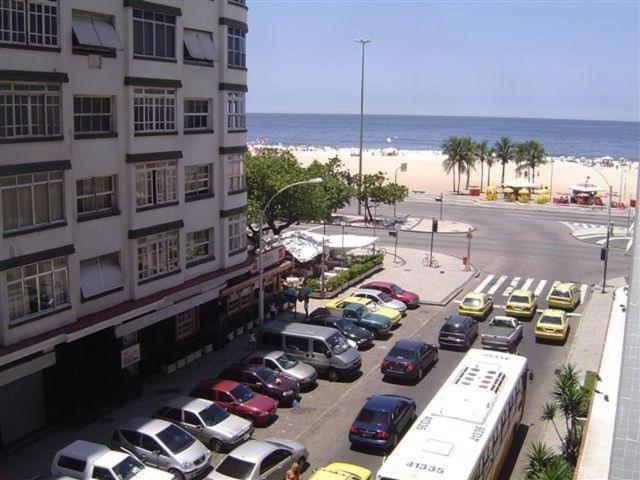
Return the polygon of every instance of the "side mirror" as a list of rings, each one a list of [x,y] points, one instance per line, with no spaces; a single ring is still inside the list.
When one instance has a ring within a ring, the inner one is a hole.
[[[534,372],[531,370],[529,370],[528,373],[528,379],[529,383],[532,383],[534,379]]]
[[[325,352],[325,356],[326,358],[330,358],[332,357],[332,353],[330,351],[326,351],[328,352]]]

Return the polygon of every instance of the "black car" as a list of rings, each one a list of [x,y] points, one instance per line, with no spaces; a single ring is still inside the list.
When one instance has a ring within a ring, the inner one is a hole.
[[[423,341],[410,339],[402,339],[396,343],[382,361],[381,366],[381,373],[386,377],[390,377],[420,380],[428,369],[438,361],[438,348]]]
[[[387,451],[393,449],[397,444],[400,438],[408,429],[415,419],[416,405],[412,399],[404,396],[396,395],[377,395],[369,398],[357,416],[350,428],[349,435],[349,441],[354,445],[370,447]]]
[[[346,319],[329,314],[325,308],[316,308],[305,322],[313,325],[324,326],[333,328],[339,331],[349,340],[353,341],[359,350],[367,348],[373,345],[373,333],[366,329],[355,325]]]
[[[243,384],[254,391],[278,400],[279,405],[292,405],[299,397],[300,388],[297,381],[278,375],[274,370],[260,365],[235,363],[230,365],[219,374],[218,378],[222,379],[235,381]]]
[[[475,320],[468,316],[454,314],[447,317],[443,326],[441,327],[438,340],[440,347],[446,346],[451,347],[461,347],[465,349],[469,349],[478,335],[478,324]]]

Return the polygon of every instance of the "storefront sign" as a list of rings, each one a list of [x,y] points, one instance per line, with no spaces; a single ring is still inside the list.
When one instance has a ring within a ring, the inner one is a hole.
[[[281,245],[264,252],[262,255],[263,271],[274,265],[278,263],[284,259],[285,251],[284,246]],[[251,273],[257,273],[259,270],[258,257],[256,256],[253,260],[251,267]]]
[[[141,354],[140,345],[141,344],[137,343],[121,350],[121,368],[124,369],[133,365],[137,363],[141,360]]]

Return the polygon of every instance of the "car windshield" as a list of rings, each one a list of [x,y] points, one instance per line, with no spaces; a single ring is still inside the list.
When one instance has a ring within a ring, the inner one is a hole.
[[[570,293],[569,291],[565,291],[557,290],[557,289],[552,292],[551,296],[563,298],[570,298]]]
[[[350,347],[348,343],[344,337],[340,333],[336,333],[326,340],[331,350],[335,355],[339,355],[347,351]]]
[[[185,431],[175,425],[171,425],[158,433],[157,436],[164,445],[174,454],[180,453],[190,447],[195,441],[193,437]]]
[[[335,323],[338,328],[339,329],[345,332],[349,332],[349,331],[353,330],[354,326],[352,323],[347,320],[343,319],[340,319]]]
[[[398,347],[393,347],[389,353],[389,356],[398,357],[396,358],[413,359],[415,356],[415,351],[404,348]]]
[[[257,371],[258,376],[264,381],[269,384],[272,384],[276,382],[277,376],[273,370],[266,368],[264,368]]]
[[[254,464],[234,457],[229,455],[224,459],[216,469],[216,472],[228,477],[236,479],[248,479],[255,466]]]
[[[397,285],[393,284],[391,284],[390,287],[393,292],[397,294],[401,294],[403,291],[403,289]]]
[[[238,385],[229,392],[239,403],[243,403],[247,401],[252,399],[253,397],[252,391],[248,388],[242,385]]]
[[[452,323],[448,322],[443,325],[442,330],[442,331],[447,332],[452,332],[456,333],[463,332],[464,328],[462,324],[460,323]]]
[[[358,415],[357,420],[366,423],[375,424],[379,424],[384,425],[388,423],[389,412],[372,410],[371,409],[363,408]]]
[[[286,354],[283,354],[276,359],[276,361],[280,367],[286,370],[294,367],[298,365],[298,361],[291,357]]]
[[[543,315],[538,322],[543,323],[555,325],[562,325],[562,321],[560,317],[551,316],[545,315]]]
[[[128,457],[113,467],[113,472],[118,480],[129,480],[133,478],[144,470],[145,466],[137,460],[129,456]]]
[[[394,299],[392,297],[387,294],[383,292],[379,292],[377,296],[383,302],[390,302]]]
[[[480,306],[482,304],[481,303],[480,299],[474,298],[465,298],[462,303],[465,305],[476,307]]]
[[[224,420],[230,416],[228,412],[217,405],[213,404],[208,407],[200,411],[199,415],[204,422],[208,426],[212,426],[216,425]]]
[[[518,303],[523,303],[528,304],[530,301],[529,297],[522,295],[512,295],[509,301],[511,302]]]
[[[512,327],[513,325],[511,321],[510,320],[495,318],[491,323],[492,326],[505,327]]]

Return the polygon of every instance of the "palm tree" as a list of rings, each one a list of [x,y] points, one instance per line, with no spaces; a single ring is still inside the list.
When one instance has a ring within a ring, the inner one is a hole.
[[[456,189],[456,184],[455,180],[456,176],[456,171],[455,171],[458,161],[456,153],[458,149],[457,148],[457,144],[459,140],[459,137],[450,137],[444,141],[442,145],[442,152],[446,156],[442,163],[443,168],[447,174],[452,173],[453,181],[453,191],[457,190]]]
[[[480,164],[481,170],[480,189],[481,193],[483,188],[484,168],[484,164],[488,159],[491,155],[490,156],[490,151],[488,147],[488,140],[483,140],[480,142],[476,142],[476,157]]]
[[[516,167],[515,172],[517,176],[527,175],[529,172],[529,166],[527,160],[527,146],[528,142],[519,142],[514,145],[515,149],[515,153],[514,160]]]
[[[493,149],[496,154],[496,158],[502,165],[501,184],[504,184],[505,172],[506,164],[514,160],[516,155],[515,146],[510,137],[503,137],[495,143]]]
[[[527,161],[531,169],[531,181],[535,181],[535,170],[539,167],[548,163],[546,152],[543,146],[539,142],[532,140],[527,143]]]
[[[461,175],[473,168],[474,158],[474,144],[470,137],[450,137],[443,143],[442,148],[443,153],[447,156],[442,165],[446,173],[453,172],[453,183],[454,189],[459,195],[461,183]],[[458,177],[457,188],[455,179],[456,175],[456,168]]]
[[[555,457],[549,464],[535,475],[531,477],[531,480],[572,480],[574,473],[574,468],[561,457]]]
[[[469,137],[463,137],[464,159],[464,171],[466,171],[466,189],[470,188],[469,187],[470,181],[470,174],[472,170],[475,170],[476,166],[476,145],[474,141]]]
[[[496,159],[495,154],[495,152],[491,151],[490,151],[488,156],[487,156],[485,160],[487,164],[488,168],[487,183],[487,187],[490,186],[490,171]]]

